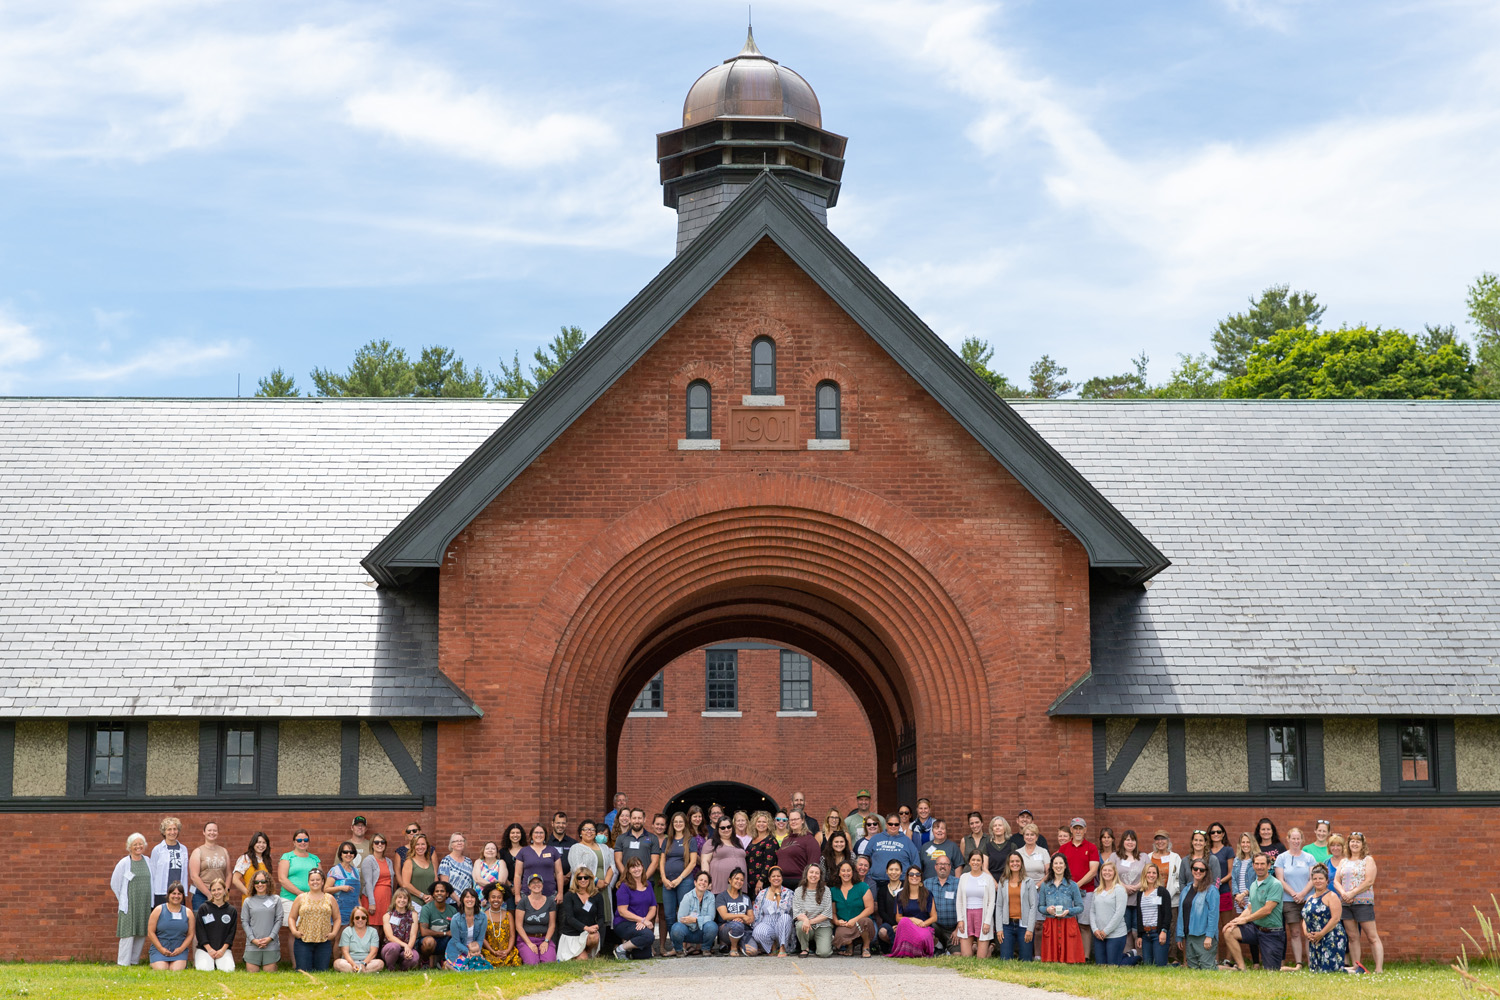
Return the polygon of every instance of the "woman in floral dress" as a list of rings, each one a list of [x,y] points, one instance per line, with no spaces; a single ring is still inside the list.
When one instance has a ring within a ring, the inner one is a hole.
[[[1311,972],[1344,972],[1348,941],[1342,922],[1342,904],[1337,892],[1331,890],[1328,883],[1328,870],[1321,862],[1311,869],[1311,891],[1302,909],[1305,936],[1308,944],[1308,967]]]

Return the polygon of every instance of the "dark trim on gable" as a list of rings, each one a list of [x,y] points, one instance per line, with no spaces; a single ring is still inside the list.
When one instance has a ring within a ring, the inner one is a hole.
[[[360,720],[344,720],[341,724],[341,751],[339,785],[339,793],[341,797],[353,797],[358,795],[360,737]]]
[[[126,780],[125,797],[130,798],[137,798],[146,796],[148,758],[147,752],[148,734],[148,723],[143,720],[126,722]]]
[[[14,783],[15,722],[0,722],[0,799],[12,798]]]
[[[1303,721],[1304,762],[1306,789],[1309,794],[1319,795],[1325,792],[1324,734],[1322,717],[1309,717]]]
[[[1179,717],[1166,719],[1168,775],[1168,789],[1173,794],[1187,793],[1186,761],[1185,720]]]
[[[87,722],[72,721],[68,723],[67,734],[67,757],[65,791],[67,799],[81,799],[85,796],[89,735],[91,724]]]
[[[1456,764],[1456,736],[1454,719],[1438,719],[1433,722],[1434,736],[1434,776],[1437,793],[1458,793],[1458,786]]]
[[[438,724],[430,721],[422,724],[422,759],[424,780],[421,792],[425,805],[430,807],[437,805],[437,768],[438,746]]]
[[[1154,734],[1161,720],[1157,718],[1143,718],[1137,720],[1136,724],[1122,745],[1115,759],[1105,775],[1103,793],[1116,793]]]
[[[763,173],[654,279],[365,557],[363,566],[381,585],[397,585],[413,574],[439,567],[451,541],[763,238],[771,239],[1073,534],[1087,550],[1091,566],[1130,581],[1144,580],[1169,565],[1166,557],[979,377],[770,173]]]
[[[422,795],[424,788],[424,776],[391,723],[383,720],[372,720],[367,723],[376,739],[406,785],[409,792]]]
[[[278,790],[279,774],[279,723],[275,721],[265,721],[260,724],[261,742],[258,781],[258,786],[265,797],[275,796]]]

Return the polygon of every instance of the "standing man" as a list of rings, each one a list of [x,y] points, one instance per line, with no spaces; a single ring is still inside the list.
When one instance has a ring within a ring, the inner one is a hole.
[[[912,823],[913,840],[920,849],[933,839],[933,828],[935,820],[932,816],[931,804],[929,799],[924,797],[918,799],[916,805],[916,817]]]
[[[547,843],[558,850],[562,859],[564,879],[570,876],[571,865],[568,859],[569,849],[579,841],[567,834],[567,813],[558,810],[553,816]]]
[[[799,886],[805,867],[821,858],[821,847],[816,837],[806,829],[805,818],[800,811],[793,809],[788,812],[789,833],[777,851],[777,863],[782,871],[784,889],[795,889]]]
[[[612,831],[620,813],[625,810],[627,803],[627,796],[622,792],[617,792],[614,797],[614,808],[607,813],[604,818],[605,825],[608,830]]]
[[[883,824],[883,819],[872,811],[871,795],[868,790],[860,790],[856,795],[857,808],[846,816],[845,826],[852,842],[858,839],[864,835],[866,817],[873,816]]]
[[[1086,823],[1082,817],[1074,817],[1069,825],[1070,840],[1058,849],[1068,861],[1070,877],[1077,883],[1083,897],[1083,909],[1078,918],[1080,934],[1086,941],[1090,939],[1090,930],[1093,893],[1101,859],[1096,845],[1085,839]]]
[[[869,846],[872,872],[885,873],[891,861],[900,861],[902,873],[912,866],[923,867],[923,860],[916,847],[909,838],[900,831],[899,818],[893,814],[885,819],[885,831],[872,837]]]
[[[1034,824],[1035,820],[1030,810],[1024,808],[1019,811],[1014,831],[1008,842],[1013,850],[1020,850],[1025,845],[1023,832],[1028,824]],[[1050,852],[1050,848],[1046,839],[1038,828],[1037,846]]]
[[[630,825],[615,842],[615,869],[620,872],[625,872],[627,863],[631,858],[638,857],[645,863],[644,879],[647,883],[651,882],[660,864],[661,847],[659,839],[651,832],[645,829],[645,815],[643,809],[635,808],[630,811]]]
[[[791,798],[791,808],[797,810],[803,814],[805,824],[809,832],[815,835],[820,832],[820,825],[816,818],[809,814],[804,793],[800,791],[793,791]]]
[[[356,815],[352,820],[349,840],[355,847],[358,854],[356,863],[362,862],[364,858],[369,856],[371,851],[371,841],[367,835],[367,820],[363,815]]]
[[[957,906],[958,879],[952,875],[953,867],[948,854],[939,852],[932,860],[936,875],[925,879],[924,884],[933,900],[936,920],[933,926],[935,938],[935,947],[938,952],[948,951],[953,945],[953,938],[957,924]]]
[[[1271,864],[1265,853],[1256,853],[1251,861],[1257,879],[1241,897],[1245,910],[1226,923],[1224,930],[1228,950],[1237,970],[1245,971],[1246,965],[1241,949],[1242,943],[1258,949],[1262,968],[1268,971],[1280,971],[1285,952],[1286,938],[1282,914],[1283,885],[1270,876]]]
[[[924,880],[931,881],[937,874],[937,861],[941,858],[948,859],[950,871],[959,869],[962,863],[958,846],[946,837],[946,822],[938,818],[931,823],[931,839],[923,846],[919,846],[922,859]]]

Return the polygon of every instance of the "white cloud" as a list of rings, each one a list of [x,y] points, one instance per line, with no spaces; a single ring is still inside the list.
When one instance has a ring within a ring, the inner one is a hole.
[[[1301,4],[1302,0],[1220,0],[1229,11],[1250,23],[1285,33],[1292,29],[1293,9]]]
[[[32,328],[0,309],[0,392],[9,392],[17,379],[17,368],[41,356],[44,345]]]
[[[156,342],[143,351],[125,360],[111,364],[80,365],[75,359],[65,357],[63,361],[66,369],[59,380],[92,383],[111,382],[133,377],[162,377],[196,373],[216,363],[236,356],[244,350],[244,343],[225,340],[209,343],[201,343],[178,339],[169,339]]]

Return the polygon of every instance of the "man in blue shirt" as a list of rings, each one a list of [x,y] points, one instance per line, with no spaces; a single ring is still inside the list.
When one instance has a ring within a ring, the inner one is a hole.
[[[953,948],[953,938],[957,924],[957,906],[958,878],[952,874],[952,863],[946,854],[939,853],[933,860],[936,875],[925,880],[924,885],[933,898],[936,920],[933,926],[937,954]]]
[[[614,809],[605,814],[604,821],[607,830],[613,831],[618,814],[627,806],[627,798],[625,794],[617,792],[614,797]]]
[[[922,868],[922,857],[915,844],[906,836],[900,832],[899,819],[895,814],[886,818],[886,832],[877,834],[869,838],[869,855],[871,859],[871,871],[884,873],[891,860],[901,861],[903,871],[910,867]]]

